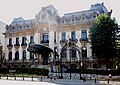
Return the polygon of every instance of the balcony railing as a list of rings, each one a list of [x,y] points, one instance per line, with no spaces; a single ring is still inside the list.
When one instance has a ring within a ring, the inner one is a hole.
[[[40,42],[44,44],[45,43],[49,43],[49,40],[43,40]]]
[[[67,43],[67,40],[60,40],[60,44],[63,44]]]
[[[80,38],[80,42],[88,42],[88,38],[84,39],[85,38]]]
[[[14,44],[14,46],[20,46],[20,44]]]
[[[30,46],[31,45],[36,43],[34,42],[30,42],[29,45]]]
[[[21,46],[27,46],[27,43],[22,43]]]
[[[15,49],[16,48],[19,48],[20,46],[20,44],[18,43],[16,44],[14,44]]]
[[[13,45],[12,44],[8,44],[10,45],[7,45],[8,49],[12,49]]]
[[[77,43],[78,41],[78,39],[71,39],[72,44],[73,43]]]

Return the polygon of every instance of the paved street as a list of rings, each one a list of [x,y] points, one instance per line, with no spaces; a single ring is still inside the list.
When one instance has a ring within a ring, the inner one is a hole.
[[[13,79],[12,77],[7,80],[6,81],[6,77],[3,77],[0,81],[0,85],[17,85],[15,84],[20,85],[108,85],[107,82],[108,81],[97,81],[96,84],[94,80],[87,80],[84,84],[82,80],[75,80],[63,79],[65,80],[61,79],[53,80],[51,82],[51,80],[47,78],[48,79],[43,79],[42,82],[40,78],[34,78],[33,82],[32,80],[31,82],[31,78],[25,78],[23,82],[22,77],[20,79],[20,77],[15,80],[14,81],[14,77]],[[120,82],[116,82],[110,81],[110,85],[120,85]]]

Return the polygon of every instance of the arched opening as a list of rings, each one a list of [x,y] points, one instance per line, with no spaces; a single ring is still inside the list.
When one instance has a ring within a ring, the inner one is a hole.
[[[21,65],[21,68],[25,68],[26,66],[25,65]]]
[[[33,60],[34,58],[34,53],[31,53],[30,51],[30,60]]]
[[[12,52],[10,51],[9,53],[8,60],[12,60]]]
[[[19,52],[17,50],[15,53],[15,60],[19,60]]]
[[[72,52],[71,54],[72,56],[71,55],[72,59],[73,59],[77,57],[76,54],[76,49],[73,48],[71,51]]]
[[[14,65],[13,68],[18,68],[18,65]]]
[[[82,57],[85,58],[87,57],[87,47],[84,45],[81,50],[82,54]]]
[[[7,68],[11,68],[11,65],[7,65]]]
[[[70,73],[70,80],[72,76],[71,74],[72,72],[76,72],[76,70],[79,66],[80,79],[81,77],[81,67],[80,63],[84,62],[82,61],[82,57],[80,48],[70,41],[72,40],[70,38],[69,40],[62,49],[60,55],[61,57],[60,58],[61,62],[60,60],[60,66],[62,66],[62,63],[65,63],[66,60],[69,68],[68,72]],[[62,72],[63,68],[62,70],[63,67],[60,67],[61,69],[60,68],[61,76],[62,78]],[[66,57],[66,59],[63,59],[64,54]]]

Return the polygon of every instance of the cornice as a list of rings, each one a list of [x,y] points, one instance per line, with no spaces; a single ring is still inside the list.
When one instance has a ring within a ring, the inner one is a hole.
[[[34,29],[25,29],[27,30],[23,30],[12,32],[6,32],[4,33],[5,37],[17,37],[20,36],[18,37],[24,36],[28,36],[36,34],[35,33]]]

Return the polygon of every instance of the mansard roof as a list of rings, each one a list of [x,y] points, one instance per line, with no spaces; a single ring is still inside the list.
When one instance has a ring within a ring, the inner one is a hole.
[[[16,26],[17,23],[19,25],[22,26],[24,22],[26,25],[30,25],[32,21],[34,23],[35,20],[33,19],[25,20],[21,17],[18,18],[14,18],[14,19],[10,25],[12,26]]]
[[[35,23],[35,19],[24,20],[22,17],[17,17],[19,18],[14,18],[14,19],[11,24],[6,26],[6,31],[13,31],[20,30],[31,29]]]
[[[93,18],[91,17],[95,14],[93,13],[96,13],[96,15],[100,15],[102,13],[108,14],[108,10],[107,9],[104,5],[104,3],[101,4],[97,3],[95,5],[91,5],[91,8],[88,10],[75,12],[64,14],[64,16],[60,19],[66,20],[64,21],[69,22],[72,20],[70,19],[74,17],[76,20],[80,20],[83,16],[87,19]]]
[[[42,7],[41,11],[36,15],[35,19],[24,20],[22,17],[14,18],[14,19],[11,24],[6,26],[6,30],[9,31],[13,30],[12,31],[18,30],[31,29],[33,26],[34,25],[38,23],[38,24],[42,22],[42,23],[53,24],[60,24],[64,22],[64,23],[68,22],[68,23],[70,22],[71,24],[71,20],[73,22],[81,21],[80,22],[85,19],[85,20],[94,18],[102,13],[108,14],[109,13],[107,9],[104,5],[104,3],[97,3],[93,5],[91,5],[90,9],[83,11],[74,12],[65,14],[63,15],[65,16],[61,17],[59,16],[58,12],[53,5],[50,5],[46,7]],[[22,29],[23,28],[25,29]]]

